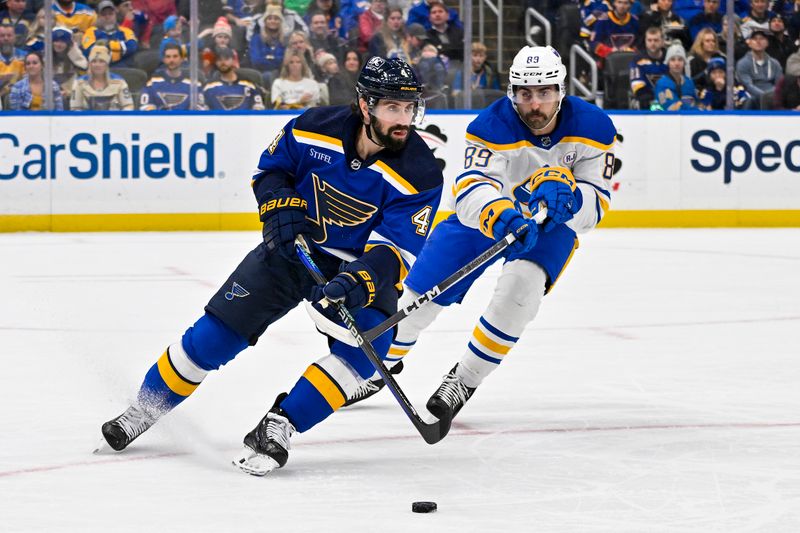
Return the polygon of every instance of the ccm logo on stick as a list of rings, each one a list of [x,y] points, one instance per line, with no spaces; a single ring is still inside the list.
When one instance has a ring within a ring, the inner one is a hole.
[[[778,142],[771,140],[765,140],[760,142],[754,147],[747,141],[740,139],[733,140],[722,147],[722,152],[716,147],[721,141],[719,134],[712,130],[699,130],[692,136],[691,143],[692,149],[698,153],[711,158],[710,162],[693,159],[689,162],[696,171],[705,173],[717,171],[721,166],[723,170],[723,180],[726,184],[730,183],[734,172],[746,172],[753,164],[762,172],[773,172],[778,170],[783,163],[790,172],[800,172],[800,140],[793,140],[782,147]]]

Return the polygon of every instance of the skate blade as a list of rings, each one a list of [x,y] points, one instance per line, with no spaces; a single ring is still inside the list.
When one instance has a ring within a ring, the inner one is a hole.
[[[96,455],[101,455],[113,453],[115,452],[108,443],[104,437],[101,437],[100,441],[96,446],[92,453]]]
[[[244,447],[242,451],[232,461],[233,466],[248,474],[256,476],[264,476],[281,466],[272,458],[266,455],[260,454],[248,447]]]

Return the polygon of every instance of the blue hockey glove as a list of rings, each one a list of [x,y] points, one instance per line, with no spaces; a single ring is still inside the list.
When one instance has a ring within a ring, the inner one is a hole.
[[[517,209],[508,208],[501,212],[492,227],[493,234],[496,240],[502,239],[510,232],[514,232],[516,239],[509,247],[512,252],[516,254],[523,254],[532,250],[536,243],[538,236],[538,226],[530,220],[525,218]]]
[[[307,202],[292,188],[283,188],[275,191],[270,191],[259,208],[260,219],[263,223],[263,238],[269,252],[278,254],[289,260],[296,261],[297,257],[294,247],[294,241],[297,235],[310,232],[310,225],[306,218],[307,210]]]
[[[528,203],[531,211],[534,216],[539,208],[539,203],[543,201],[548,209],[548,216],[543,226],[544,232],[549,232],[559,224],[569,221],[579,210],[582,204],[582,195],[576,188],[576,183],[569,169],[562,167],[544,167],[531,176],[532,182],[531,186],[532,192]]]
[[[330,306],[326,307],[321,306],[319,302],[324,299],[343,304],[349,311],[354,312],[372,303],[375,297],[377,285],[375,271],[365,263],[357,260],[348,264],[343,271],[338,274],[322,287],[316,285],[312,290],[311,300],[317,310],[326,315],[336,315]]]

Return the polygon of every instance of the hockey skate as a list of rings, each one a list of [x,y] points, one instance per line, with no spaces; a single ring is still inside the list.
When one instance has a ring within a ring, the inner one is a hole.
[[[115,451],[122,451],[134,440],[152,426],[156,421],[159,418],[149,413],[143,408],[136,404],[134,404],[129,407],[119,416],[103,424],[101,430],[105,442]],[[96,453],[101,452],[104,446],[102,440],[100,444],[94,452]]]
[[[233,465],[250,475],[263,476],[276,469],[284,466],[288,459],[288,451],[290,447],[290,437],[295,433],[295,428],[288,418],[286,412],[280,408],[280,404],[289,394],[281,393],[270,410],[262,419],[257,426],[244,437],[244,447],[238,456],[234,458]]]
[[[385,381],[376,373],[371,378],[364,380],[354,394],[347,399],[343,406],[346,407],[355,404],[372,396],[385,387]],[[400,373],[403,368],[403,362],[399,361],[389,369],[390,374],[395,375]]]
[[[448,428],[454,418],[464,405],[477,389],[468,387],[457,377],[456,372],[458,365],[457,363],[450,372],[443,377],[443,381],[437,390],[429,399],[426,405],[427,409],[440,420],[442,424],[447,424]]]

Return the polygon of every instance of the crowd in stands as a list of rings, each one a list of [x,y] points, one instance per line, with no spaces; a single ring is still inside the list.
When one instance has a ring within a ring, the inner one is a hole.
[[[373,55],[403,58],[411,64],[426,88],[425,97],[428,108],[463,108],[463,61],[470,61],[474,107],[481,107],[504,94],[504,82],[496,67],[487,61],[488,49],[482,42],[472,43],[472,58],[464,58],[464,32],[454,0],[265,0],[199,0],[197,46],[190,42],[189,0],[90,0],[85,4],[70,0],[52,0],[54,27],[52,32],[53,88],[44,88],[44,0],[0,0],[0,108],[16,110],[43,110],[47,90],[53,90],[53,107],[66,110],[190,110],[192,85],[189,73],[189,55],[197,50],[199,69],[198,108],[215,110],[302,109],[318,105],[347,104],[353,100],[355,80],[362,65]],[[651,4],[627,0],[524,0],[558,25],[569,9],[579,15],[572,42],[560,42],[562,56],[568,58],[566,47],[576,43],[595,57],[606,107],[660,110],[693,109],[724,109],[726,98],[725,42],[728,21],[719,0],[656,0]],[[800,0],[735,0],[734,36],[735,40],[735,106],[741,109],[800,109]],[[578,74],[586,82],[587,68]]]

